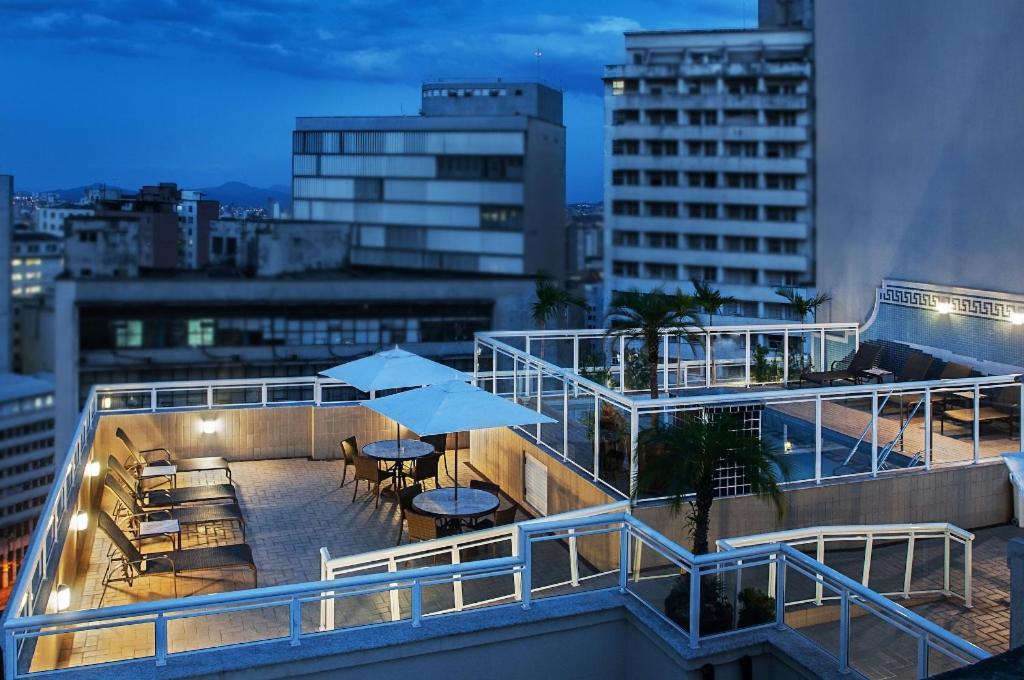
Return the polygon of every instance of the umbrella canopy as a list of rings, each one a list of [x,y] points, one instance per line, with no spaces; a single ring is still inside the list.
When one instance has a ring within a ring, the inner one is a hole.
[[[396,347],[391,350],[382,351],[371,356],[349,362],[321,372],[320,375],[345,382],[365,392],[420,386],[451,381],[468,381],[472,378],[465,373]]]
[[[420,435],[428,435],[507,426],[553,423],[557,421],[536,411],[463,382],[450,381],[364,402],[364,406],[398,422]]]

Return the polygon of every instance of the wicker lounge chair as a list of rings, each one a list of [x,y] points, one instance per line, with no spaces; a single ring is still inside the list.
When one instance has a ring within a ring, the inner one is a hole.
[[[228,463],[225,458],[219,456],[190,458],[175,458],[168,449],[161,447],[142,450],[138,449],[123,429],[119,427],[114,435],[121,441],[132,457],[132,462],[129,467],[163,466],[174,465],[178,473],[223,470],[229,482],[232,482],[232,474]]]
[[[833,362],[829,371],[807,372],[801,375],[801,382],[805,381],[823,385],[832,385],[835,381],[844,380],[859,383],[865,376],[865,371],[873,367],[881,352],[881,345],[862,343],[844,370],[835,368],[842,362],[838,360]]]
[[[174,580],[174,591],[177,598],[177,574],[186,572],[221,569],[233,567],[248,567],[253,573],[254,587],[258,587],[258,576],[250,545],[243,543],[224,546],[194,548],[190,549],[142,553],[105,512],[99,512],[98,527],[112,542],[115,549],[112,561],[120,564],[122,577],[118,579],[113,578],[109,566],[103,580],[104,589],[109,582],[123,580],[131,586],[137,577],[160,574],[171,574]]]

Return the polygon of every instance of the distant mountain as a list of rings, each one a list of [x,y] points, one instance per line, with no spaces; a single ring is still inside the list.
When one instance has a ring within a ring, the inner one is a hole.
[[[66,189],[60,189],[42,192],[38,193],[50,193],[57,194],[62,201],[76,203],[83,198],[88,189],[104,186],[123,192],[126,190],[117,187],[97,182],[89,185],[85,185]]]
[[[243,206],[264,207],[269,198],[277,199],[283,210],[291,210],[291,192],[289,186],[275,185],[265,188],[259,188],[240,182],[227,182],[219,186],[199,189],[207,198],[217,200],[224,204],[231,204]]]

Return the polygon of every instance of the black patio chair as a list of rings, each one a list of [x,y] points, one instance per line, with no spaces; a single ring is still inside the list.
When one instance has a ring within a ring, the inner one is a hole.
[[[145,509],[160,508],[195,503],[236,501],[236,488],[230,484],[220,484],[189,487],[180,487],[169,489],[143,489],[136,478],[113,456],[108,456],[108,469],[116,474],[124,484],[134,489],[141,506]]]
[[[830,371],[806,372],[801,375],[801,382],[806,381],[821,385],[831,385],[840,380],[845,380],[858,384],[866,375],[866,371],[874,366],[881,352],[881,345],[869,343],[862,343],[850,360],[846,368],[840,369],[835,368],[841,364],[842,360],[832,362]]]
[[[215,470],[222,470],[231,484],[232,474],[228,463],[225,458],[219,456],[188,458],[175,457],[167,448],[162,447],[140,450],[132,441],[123,429],[119,427],[114,434],[122,443],[128,451],[132,458],[132,462],[129,467],[140,469],[147,466],[175,466],[178,473],[210,471]]]

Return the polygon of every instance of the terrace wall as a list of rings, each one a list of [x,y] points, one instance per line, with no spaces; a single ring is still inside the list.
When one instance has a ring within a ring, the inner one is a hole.
[[[710,542],[723,538],[823,525],[949,522],[966,529],[971,529],[1007,523],[1012,515],[1012,491],[1005,466],[999,461],[987,463],[881,476],[873,480],[850,481],[790,490],[785,493],[787,508],[786,516],[780,520],[768,502],[754,496],[741,496],[717,500],[713,505],[710,532]],[[684,546],[690,547],[684,516],[674,516],[666,505],[639,507],[633,511],[638,518]]]

